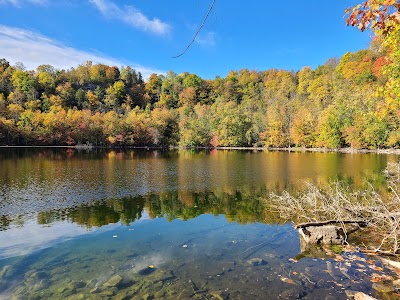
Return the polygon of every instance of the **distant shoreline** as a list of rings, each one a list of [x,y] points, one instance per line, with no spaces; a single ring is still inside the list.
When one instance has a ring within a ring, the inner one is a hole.
[[[165,150],[172,149],[177,150],[184,149],[188,150],[192,149],[197,150],[241,150],[260,151],[283,152],[304,152],[334,153],[357,154],[366,154],[370,153],[381,154],[387,154],[400,155],[400,149],[366,149],[344,148],[331,149],[329,148],[316,148],[294,147],[279,148],[259,147],[196,147],[192,148],[188,147],[157,147],[153,146],[119,147],[88,146],[86,145],[64,146],[37,146],[11,145],[9,146],[0,146],[0,149],[19,148],[58,148],[79,149],[83,150],[100,149],[107,149],[111,150],[122,149],[148,149],[146,150],[161,149]]]
[[[327,153],[331,153],[364,154],[371,153],[380,154],[391,154],[400,155],[400,149],[366,149],[344,148],[331,149],[329,148],[315,148],[295,147],[279,148],[257,147],[217,147],[209,149],[232,150],[261,150],[274,152],[272,151],[296,152],[312,152]]]

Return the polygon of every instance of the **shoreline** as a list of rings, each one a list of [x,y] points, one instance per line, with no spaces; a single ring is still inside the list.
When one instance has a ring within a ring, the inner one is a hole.
[[[328,148],[316,148],[294,147],[279,148],[273,147],[192,147],[194,148],[186,147],[179,147],[175,146],[171,147],[142,146],[117,147],[93,146],[82,144],[84,145],[64,146],[39,146],[31,145],[33,146],[19,145],[8,145],[0,146],[0,149],[21,148],[62,148],[84,150],[100,149],[113,150],[129,149],[162,150],[232,150],[259,151],[284,152],[300,152],[304,153],[308,152],[323,153],[333,153],[356,154],[368,154],[372,153],[377,154],[383,154],[400,155],[400,149],[369,149],[341,148],[332,149]]]

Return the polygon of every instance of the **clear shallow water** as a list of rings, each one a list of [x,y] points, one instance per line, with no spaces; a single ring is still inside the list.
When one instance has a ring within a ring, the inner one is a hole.
[[[294,263],[301,251],[298,234],[290,224],[282,224],[278,217],[265,209],[265,199],[269,192],[285,189],[296,191],[306,181],[322,185],[338,179],[358,187],[371,183],[378,187],[385,182],[381,173],[387,162],[397,160],[395,156],[245,152],[169,152],[145,151],[73,153],[63,150],[44,150],[8,149],[0,153],[0,298],[31,299],[267,299],[346,299],[345,290],[359,290],[379,296],[372,287],[371,276],[376,270],[369,266],[382,267],[359,253],[343,253],[344,261],[325,258],[305,257]]]

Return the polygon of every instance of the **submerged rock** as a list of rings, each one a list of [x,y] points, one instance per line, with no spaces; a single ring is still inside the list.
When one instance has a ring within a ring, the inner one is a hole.
[[[6,280],[12,278],[15,274],[16,272],[14,267],[10,265],[7,265],[3,267],[0,273],[0,280]]]
[[[395,289],[400,289],[400,279],[396,279],[398,280],[393,281],[393,285]]]
[[[111,288],[106,290],[105,290],[98,295],[106,297],[111,297],[115,295],[117,290],[116,288]]]
[[[370,296],[366,294],[361,292],[356,292],[354,296],[354,300],[377,300],[377,299]]]
[[[373,289],[379,292],[384,293],[389,293],[394,292],[394,288],[393,284],[388,284],[374,283],[372,286]]]
[[[154,296],[156,299],[161,299],[165,298],[166,294],[166,291],[165,290],[161,290],[157,292],[156,292]]]
[[[154,296],[151,294],[146,293],[148,294],[143,295],[142,299],[145,300],[150,300],[154,299]]]
[[[128,291],[124,290],[125,291],[119,291],[113,298],[113,300],[127,300],[134,299],[132,295]]]
[[[49,288],[51,284],[51,282],[47,279],[43,279],[41,280],[33,286],[32,290],[34,291],[38,291]]]
[[[39,280],[44,279],[49,277],[50,276],[46,273],[42,271],[38,271],[33,273],[28,277],[31,279],[37,279]]]
[[[70,289],[72,289],[73,290],[82,288],[86,286],[86,283],[82,281],[71,281],[68,285]]]
[[[89,289],[92,289],[96,287],[98,282],[96,279],[92,279],[90,280],[86,283],[85,287]]]
[[[100,293],[102,290],[102,288],[98,286],[97,286],[92,289],[90,291],[91,294]]]
[[[67,291],[67,288],[65,287],[61,287],[57,289],[57,293],[60,294],[65,293],[63,292]]]
[[[225,298],[224,299],[223,295],[221,291],[214,291],[210,292],[210,295],[215,299],[220,300],[224,300]]]
[[[268,262],[260,258],[254,258],[249,260],[248,259],[247,263],[253,266],[257,266],[266,265],[267,263]]]
[[[157,270],[152,276],[150,280],[154,283],[161,282],[163,283],[169,280],[171,280],[175,278],[175,276],[170,272],[165,271],[161,270]]]
[[[112,277],[106,282],[104,284],[105,287],[116,287],[121,283],[122,279],[123,278],[119,275],[117,274]]]
[[[87,299],[86,295],[81,293],[80,294],[74,295],[66,299],[71,300],[80,300]]]

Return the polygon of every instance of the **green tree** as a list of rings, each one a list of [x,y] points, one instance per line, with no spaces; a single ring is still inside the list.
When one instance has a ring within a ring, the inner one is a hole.
[[[27,100],[28,99],[36,99],[37,95],[36,85],[37,85],[35,78],[33,75],[25,71],[21,70],[15,70],[15,71],[12,76],[11,80],[13,85],[15,89],[20,91],[25,94]]]

